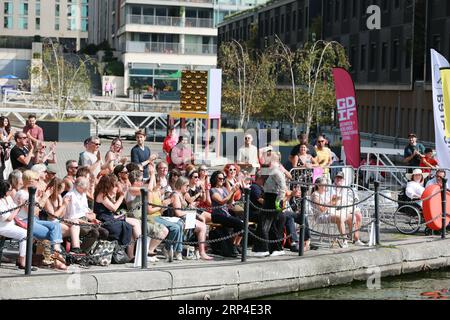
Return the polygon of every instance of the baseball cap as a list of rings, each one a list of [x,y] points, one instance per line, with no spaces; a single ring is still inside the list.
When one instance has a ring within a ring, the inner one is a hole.
[[[51,164],[51,163],[47,165],[47,170],[45,170],[49,173],[53,173],[56,174],[57,172],[57,168],[55,164]]]
[[[411,137],[417,137],[415,133],[409,133],[408,138]]]
[[[345,172],[342,171],[338,172],[335,176],[335,178],[340,177],[341,178],[345,178],[344,173]]]

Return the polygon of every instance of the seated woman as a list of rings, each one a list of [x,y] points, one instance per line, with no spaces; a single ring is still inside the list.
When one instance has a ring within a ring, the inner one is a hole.
[[[125,198],[128,211],[127,215],[132,218],[135,218],[141,221],[142,211],[140,204],[142,203],[141,188],[143,185],[143,174],[139,171],[132,171],[129,175],[131,186],[128,190]],[[162,240],[166,238],[169,232],[163,224],[157,223],[152,215],[152,208],[149,206],[147,213],[147,234],[151,239],[149,245],[148,254],[150,257],[149,259],[152,263],[157,261],[155,250]]]
[[[405,193],[408,198],[412,200],[419,199],[420,199],[425,189],[423,185],[424,181],[425,178],[428,177],[428,173],[423,173],[421,169],[414,169],[412,173],[410,174],[406,174],[407,179],[411,180],[407,183]],[[417,203],[421,206],[422,206],[422,202],[421,201]]]
[[[244,214],[244,210],[242,206],[233,204],[235,201],[239,201],[242,196],[241,188],[243,185],[243,181],[239,179],[240,169],[239,165],[233,164],[226,164],[223,171],[226,176],[223,185],[229,195],[234,189],[237,185],[234,195],[233,200],[229,208],[230,213],[235,216],[241,216]]]
[[[207,200],[207,195],[201,184],[199,182],[199,173],[194,169],[186,173],[189,180],[189,187],[188,191],[185,196],[186,200],[191,207],[200,208],[200,204],[204,205]],[[204,219],[206,224],[211,223],[211,213],[207,211],[199,211],[199,213]]]
[[[14,218],[18,215],[19,209],[17,209],[5,214],[0,215],[0,235],[6,237],[10,238],[14,240],[21,240],[27,237],[27,230],[15,224]],[[10,194],[11,190],[10,184],[6,181],[0,180],[0,211],[5,211],[16,207],[16,205],[9,194]],[[19,256],[16,265],[21,269],[25,269],[26,241],[19,241]]]
[[[126,245],[138,238],[141,234],[141,228],[139,220],[132,218],[128,218],[123,214],[116,214],[116,212],[122,203],[125,195],[123,191],[117,187],[117,178],[111,174],[101,177],[96,187],[94,196],[95,200],[94,205],[94,211],[97,217],[103,224],[102,226],[108,230],[110,239],[118,241],[119,245]],[[134,256],[134,241],[133,244],[128,247],[128,255],[131,260]]]
[[[211,187],[210,193],[212,202],[212,206],[215,207],[212,212],[212,222],[220,224],[226,227],[233,228],[233,232],[239,232],[245,227],[242,220],[230,214],[226,205],[231,204],[236,193],[240,186],[236,185],[232,188],[230,194],[224,186],[224,174],[220,171],[215,171],[211,177]],[[242,237],[243,236],[236,236],[233,241],[233,245],[235,246],[235,251],[239,251],[239,247]]]
[[[341,215],[336,213],[336,210],[331,210],[332,208],[326,206],[331,205],[336,205],[332,201],[330,192],[327,193],[326,178],[321,177],[317,178],[315,183],[314,190],[311,196],[313,213],[315,222],[319,224],[335,223],[337,226],[340,234],[343,235],[345,234],[345,222],[348,222],[348,219],[341,218]],[[342,248],[347,248],[348,244],[347,240],[342,241],[341,240],[337,241]],[[350,226],[352,225],[351,216],[350,218]]]
[[[62,237],[61,224],[58,222],[45,221],[38,218],[39,214],[39,210],[36,206],[33,219],[34,221],[33,236],[41,240],[49,240],[54,250],[52,257],[54,260],[54,267],[65,271],[67,267],[63,261],[66,260],[60,255],[61,249]],[[23,205],[29,199],[28,187],[38,188],[39,178],[39,174],[30,170],[26,170],[23,174],[23,188],[16,193],[14,200],[17,206]],[[36,193],[36,202],[42,207],[50,196],[50,192],[43,193],[39,189]],[[22,206],[17,217],[24,222],[27,222],[28,218],[28,206]]]
[[[189,207],[184,197],[187,192],[189,186],[189,182],[187,178],[180,176],[175,184],[175,190],[172,194],[171,197],[174,215],[174,216],[182,218],[186,216],[186,211],[180,210]],[[206,225],[204,222],[204,218],[198,215],[197,216],[198,220],[196,220],[195,225],[195,233],[199,242],[199,250],[200,258],[204,260],[211,260],[214,259],[206,254],[206,246],[204,242],[206,239]]]
[[[64,217],[66,209],[71,199],[68,197],[63,200],[61,194],[64,190],[65,186],[64,181],[56,177],[48,184],[47,190],[51,192],[49,197],[45,203],[42,213],[47,214],[47,220],[49,221],[58,222],[58,219]],[[66,224],[63,222],[61,222],[62,237],[69,237],[71,225]]]
[[[23,183],[22,176],[23,174],[21,170],[17,169],[14,169],[10,174],[8,178],[8,181],[11,187],[10,195],[13,200],[14,198],[16,193],[23,187]]]

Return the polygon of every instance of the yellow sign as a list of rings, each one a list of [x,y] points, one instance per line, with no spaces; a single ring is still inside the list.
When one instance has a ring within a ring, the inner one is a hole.
[[[445,132],[445,136],[450,139],[450,69],[446,68],[447,69],[440,69],[442,82],[443,101],[444,103],[444,112]]]
[[[208,71],[197,71],[183,70],[181,80],[181,93],[180,102],[181,104],[180,111],[201,112],[207,113],[207,95]]]

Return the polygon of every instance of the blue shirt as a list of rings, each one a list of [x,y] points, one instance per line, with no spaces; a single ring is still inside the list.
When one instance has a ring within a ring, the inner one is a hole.
[[[143,150],[137,145],[131,149],[131,162],[138,164],[140,164],[143,162],[148,160],[151,154],[151,153],[150,149],[146,146],[144,146],[144,150]],[[148,169],[148,164],[143,167],[143,178],[145,179],[149,178]]]

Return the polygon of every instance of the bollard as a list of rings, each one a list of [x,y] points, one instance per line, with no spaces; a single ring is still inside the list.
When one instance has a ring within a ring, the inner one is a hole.
[[[376,181],[374,183],[375,192],[374,196],[375,206],[375,214],[374,212],[375,218],[375,241],[376,245],[380,245],[380,228],[379,209],[379,193],[378,195],[379,187],[379,183],[380,182]]]
[[[249,214],[250,206],[250,189],[245,187],[244,192],[245,205],[244,210],[244,233],[242,249],[241,262],[246,262],[247,255],[248,237]]]
[[[305,186],[301,186],[301,208],[300,217],[301,225],[299,231],[299,256],[303,256],[304,254],[304,249],[305,229],[306,203],[306,199],[307,187]]]
[[[447,187],[446,189],[447,184],[447,180],[446,178],[442,178],[442,185],[443,185],[441,194],[442,206],[442,222],[441,235],[441,239],[445,239],[446,235],[446,195]]]
[[[147,222],[148,200],[148,190],[145,188],[141,188],[141,203],[142,207],[141,226],[141,238],[142,236],[141,243],[141,268],[146,270],[147,266]],[[138,259],[138,257],[135,258]]]
[[[33,248],[33,232],[34,220],[35,198],[36,188],[32,187],[28,187],[29,197],[28,215],[27,226],[27,235],[26,254],[26,258],[25,275],[31,275],[32,260]]]

